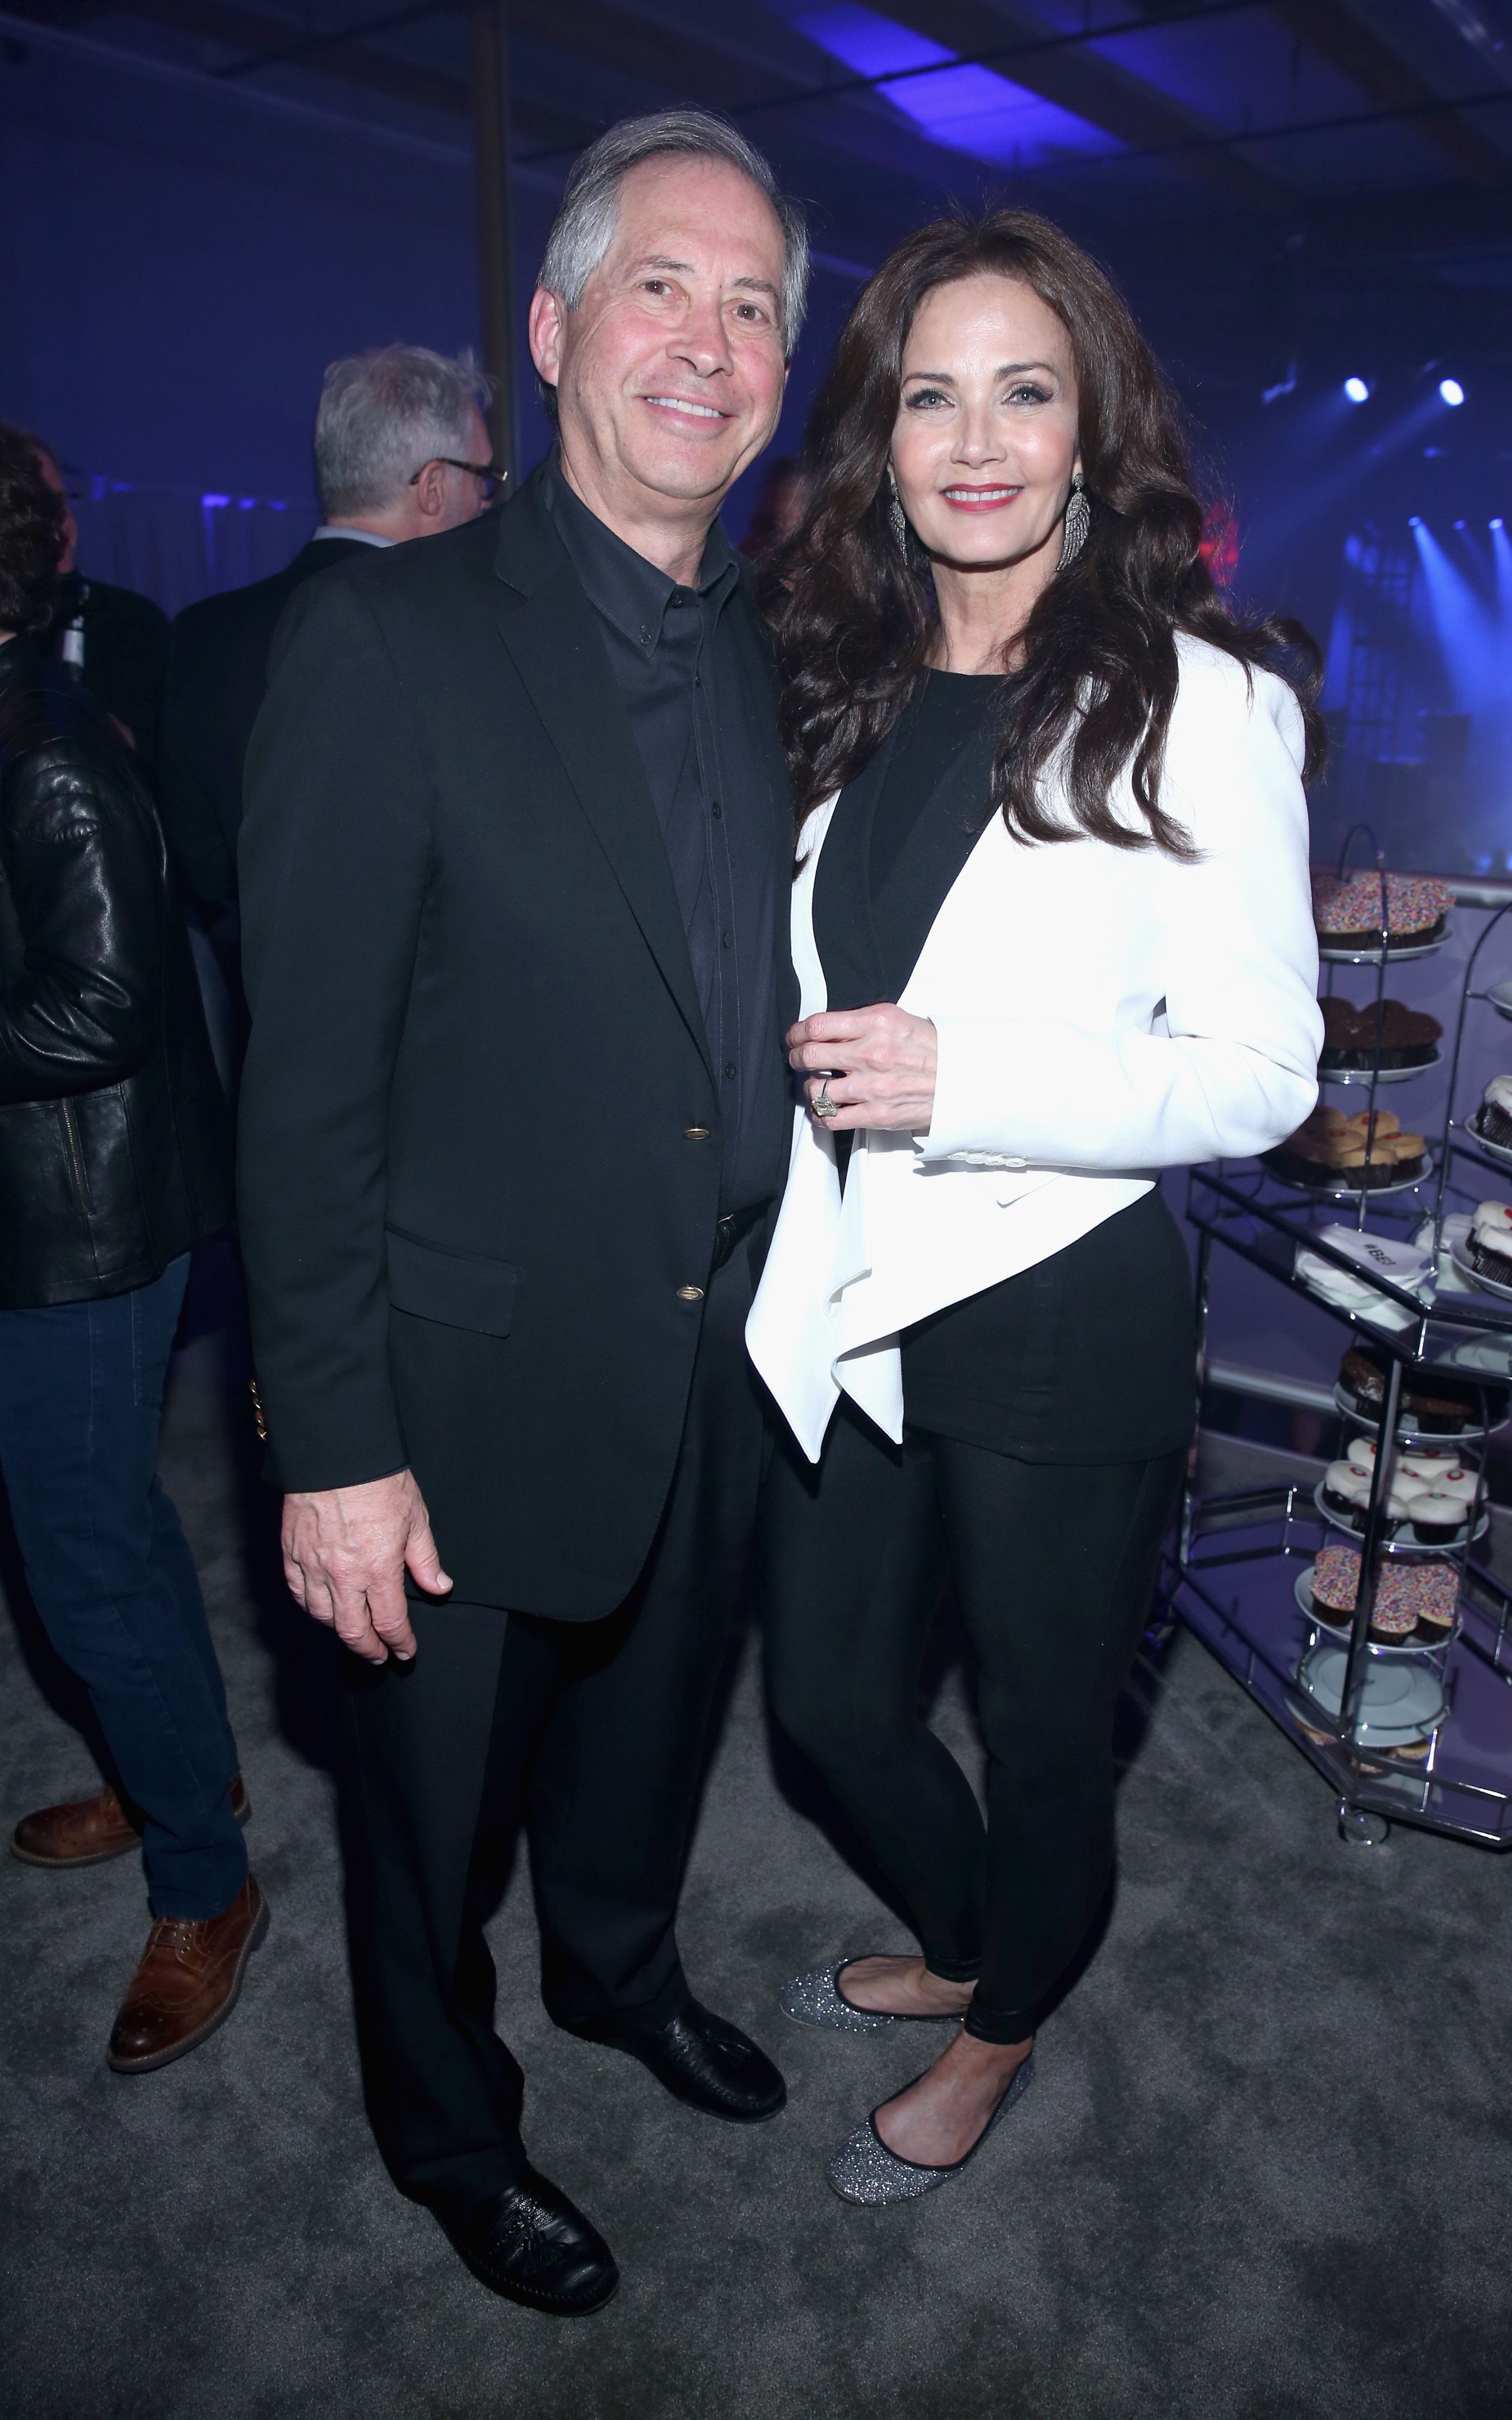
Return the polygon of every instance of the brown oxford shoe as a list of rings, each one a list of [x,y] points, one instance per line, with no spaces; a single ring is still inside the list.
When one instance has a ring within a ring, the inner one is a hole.
[[[53,1869],[82,1867],[106,1861],[141,1847],[141,1835],[112,1787],[93,1796],[43,1808],[23,1819],[14,1829],[11,1844],[13,1854],[23,1863]],[[230,1804],[239,1823],[245,1827],[251,1816],[250,1799],[239,1774],[230,1783]]]
[[[248,1959],[267,1934],[270,1919],[268,1905],[252,1874],[225,1911],[208,1919],[158,1918],[152,1926],[144,1953],[115,2022],[106,2062],[116,2072],[137,2073],[161,2068],[198,2046],[230,2016],[239,1993]]]

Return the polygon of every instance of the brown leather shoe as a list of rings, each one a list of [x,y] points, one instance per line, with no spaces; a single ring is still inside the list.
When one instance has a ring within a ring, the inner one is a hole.
[[[108,1788],[91,1797],[50,1807],[22,1819],[12,1835],[11,1849],[16,1858],[32,1865],[54,1869],[89,1866],[140,1848],[141,1835],[125,1811],[114,1789]],[[239,1823],[245,1826],[251,1816],[250,1800],[239,1774],[230,1783],[231,1806]]]
[[[116,2020],[107,2053],[107,2065],[116,2072],[134,2073],[159,2069],[199,2045],[229,2017],[239,1996],[248,1958],[266,1936],[270,1920],[268,1904],[251,1873],[236,1898],[223,1913],[208,1919],[155,1919],[141,1961]]]

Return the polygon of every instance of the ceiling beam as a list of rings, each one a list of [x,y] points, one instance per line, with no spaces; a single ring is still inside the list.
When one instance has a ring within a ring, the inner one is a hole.
[[[40,24],[83,26],[111,18],[129,17],[158,24],[243,56],[287,47],[291,29],[288,22],[235,5],[235,0],[6,0],[8,14],[32,18]],[[351,87],[470,119],[472,101],[467,80],[406,61],[396,55],[346,41],[322,44],[310,57],[308,70]],[[515,95],[512,120],[523,139],[536,147],[581,147],[598,131],[596,123]]]
[[[888,17],[966,55],[1024,42],[1024,55],[1004,57],[1000,72],[1014,84],[1063,108],[1136,149],[1154,148],[1216,131],[1209,122],[1090,50],[1077,47],[1043,47],[1045,21],[1011,7],[984,6],[984,0],[880,0]],[[1223,152],[1195,153],[1187,165],[1198,177],[1242,207],[1270,216],[1295,210],[1297,197],[1290,188],[1243,159]]]
[[[1326,58],[1382,106],[1395,109],[1431,102],[1441,96],[1337,0],[1269,0],[1270,13],[1299,39]],[[1492,190],[1512,183],[1512,162],[1448,104],[1442,115],[1424,115],[1416,120],[1416,131],[1460,172],[1482,189]]]

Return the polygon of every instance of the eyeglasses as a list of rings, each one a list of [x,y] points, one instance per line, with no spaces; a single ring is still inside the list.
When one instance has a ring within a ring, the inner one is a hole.
[[[456,458],[431,458],[419,467],[407,483],[410,486],[416,485],[432,461],[465,472],[478,479],[482,486],[484,503],[488,503],[509,476],[508,471],[493,463],[478,466]]]

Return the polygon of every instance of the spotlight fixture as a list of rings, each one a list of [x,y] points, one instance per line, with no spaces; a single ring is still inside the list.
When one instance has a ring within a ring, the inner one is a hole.
[[[1465,402],[1465,391],[1459,381],[1452,378],[1445,378],[1440,383],[1438,391],[1441,400],[1449,408],[1458,408]]]
[[[1423,517],[1416,515],[1409,517],[1409,527],[1415,530],[1424,526]]]
[[[1343,381],[1343,392],[1351,404],[1360,405],[1368,399],[1370,389],[1365,380],[1358,376],[1350,376]]]
[[[1494,532],[1504,530],[1504,517],[1498,516],[1491,519],[1489,524],[1489,529]]]

